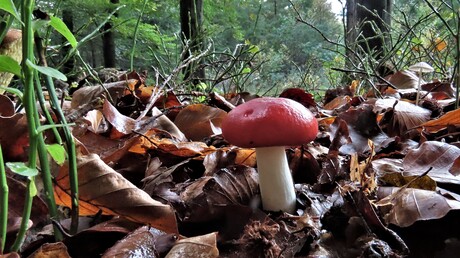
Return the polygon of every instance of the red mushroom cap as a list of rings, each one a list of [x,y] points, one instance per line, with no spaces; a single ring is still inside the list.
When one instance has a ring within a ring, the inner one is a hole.
[[[309,110],[299,103],[291,99],[266,97],[254,99],[238,106],[228,113],[227,117],[223,121],[221,127],[224,138],[233,145],[249,148],[279,146],[293,146],[307,143],[315,139],[318,131],[318,124],[316,118]]]

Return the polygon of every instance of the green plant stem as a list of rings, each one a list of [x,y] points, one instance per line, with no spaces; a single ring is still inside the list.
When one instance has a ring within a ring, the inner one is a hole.
[[[35,82],[37,86],[36,88],[37,92],[37,97],[41,108],[43,113],[45,116],[49,124],[53,125],[55,124],[50,113],[46,107],[45,102],[45,100],[41,86],[39,78],[38,71],[34,71],[35,78]],[[56,127],[52,127],[51,130],[52,130],[58,144],[62,145],[62,140]]]
[[[24,85],[24,106],[28,122],[29,142],[29,159],[28,166],[34,169],[36,168],[37,152],[37,140],[38,134],[36,130],[36,122],[33,114],[36,112],[34,92],[33,71],[26,63],[27,58],[28,59],[33,61],[33,39],[32,16],[32,12],[34,5],[34,0],[24,0],[21,10],[23,25],[22,39],[23,59],[22,65]],[[30,216],[33,197],[30,190],[33,178],[29,178],[28,181],[21,224],[17,235],[12,247],[12,251],[18,251],[24,240]]]
[[[56,93],[54,85],[50,77],[46,75],[45,79],[46,85],[49,95],[52,107],[59,120],[65,127],[62,128],[64,134],[67,150],[69,162],[69,178],[71,194],[71,202],[72,200],[71,209],[71,221],[70,234],[76,234],[78,229],[79,215],[79,196],[78,183],[77,162],[77,158],[75,142],[64,114],[59,104],[59,100]]]
[[[134,70],[133,65],[134,67],[134,55],[136,47],[137,37],[139,29],[139,24],[144,12],[148,1],[146,0],[144,0],[140,15],[138,17],[135,28],[134,33],[133,40],[133,44],[130,55],[130,71],[132,71]]]
[[[20,248],[24,240],[27,229],[32,208],[32,203],[34,195],[34,190],[33,192],[32,187],[35,188],[33,176],[32,178],[28,178],[25,197],[21,223],[16,239],[11,248],[12,253],[13,252],[17,252]]]
[[[78,229],[79,215],[79,202],[78,183],[77,164],[76,157],[75,142],[64,114],[60,106],[60,102],[58,97],[56,91],[53,81],[51,77],[45,75],[44,77],[47,90],[49,95],[51,106],[55,114],[59,120],[62,124],[62,128],[65,139],[66,146],[69,159],[69,177],[71,192],[71,198],[72,202],[71,207],[71,223],[70,234],[76,234]],[[40,37],[36,37],[36,42],[35,42],[39,58],[40,64],[47,67],[47,63],[45,57],[45,50],[42,39]],[[57,128],[53,126],[53,130],[57,130]],[[61,144],[62,140],[57,143]]]
[[[0,216],[0,254],[1,256],[4,252],[5,245],[6,239],[7,226],[8,210],[8,197],[9,189],[7,183],[6,172],[5,170],[3,157],[1,145],[0,146],[0,185],[1,189],[0,196],[0,205],[1,209]]]

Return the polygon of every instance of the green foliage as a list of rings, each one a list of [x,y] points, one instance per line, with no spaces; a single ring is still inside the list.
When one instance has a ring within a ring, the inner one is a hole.
[[[52,144],[48,145],[47,143],[46,148],[48,152],[52,158],[57,164],[61,166],[64,164],[66,157],[66,152],[65,148],[61,145],[57,144]]]
[[[8,56],[2,55],[0,55],[0,72],[7,72],[12,73],[20,77],[22,76],[21,73],[21,68],[18,62],[12,58]]]
[[[26,63],[27,65],[41,73],[45,75],[59,79],[63,81],[67,81],[67,77],[63,74],[57,70],[51,67],[40,66],[38,65],[33,64],[30,60],[27,60]]]
[[[32,177],[38,175],[38,170],[35,168],[31,168],[23,162],[7,162],[6,165],[11,171],[19,175],[25,176],[28,177]]]

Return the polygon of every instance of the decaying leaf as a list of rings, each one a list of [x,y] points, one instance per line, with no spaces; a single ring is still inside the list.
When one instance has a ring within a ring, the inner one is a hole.
[[[424,220],[438,219],[444,217],[449,211],[460,209],[460,202],[455,200],[448,199],[436,192],[410,188],[380,187],[377,193],[380,200],[384,199],[389,200],[393,206],[385,217],[386,222],[402,227],[408,227],[417,221]]]
[[[50,243],[42,245],[39,249],[29,256],[31,258],[69,258],[71,257],[67,251],[67,247],[61,242],[56,242],[58,243]]]
[[[259,192],[258,183],[258,175],[255,169],[239,165],[222,169],[212,176],[202,177],[186,187],[180,194],[181,198],[187,207],[186,210],[182,216],[185,221],[196,222],[202,222],[219,218],[224,211],[222,208],[231,204],[237,204],[248,205],[253,197]]]
[[[188,238],[179,240],[173,247],[170,252],[166,256],[166,258],[193,258],[197,257],[206,258],[215,258],[219,257],[219,251],[217,247],[217,233],[213,232],[205,235]]]
[[[177,240],[177,236],[173,234],[166,234],[166,233],[151,227],[144,226],[137,229],[118,242],[106,251],[102,257],[148,257],[153,258],[162,257],[170,250]]]
[[[135,186],[107,165],[95,154],[78,157],[78,174],[80,198],[80,211],[81,215],[95,215],[100,209],[104,214],[119,215],[125,217],[133,221],[146,224],[169,233],[177,233],[177,226],[174,212],[170,206],[161,203],[154,200],[146,193]],[[56,178],[55,193],[56,200],[60,205],[69,206],[71,205],[68,171],[68,167],[64,166],[59,172],[59,174]]]
[[[410,150],[407,154],[403,161],[404,175],[420,175],[432,168],[428,174],[433,179],[438,182],[460,184],[460,178],[455,175],[450,173],[449,171],[454,164],[455,160],[460,157],[460,148],[456,147],[453,145],[436,141],[429,141],[422,143],[418,149]]]

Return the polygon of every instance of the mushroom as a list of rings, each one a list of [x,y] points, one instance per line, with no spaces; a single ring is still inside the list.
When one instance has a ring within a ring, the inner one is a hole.
[[[418,84],[417,91],[416,100],[415,104],[418,105],[420,96],[421,86],[421,78],[423,73],[429,73],[434,71],[434,68],[429,65],[428,63],[424,62],[420,62],[413,65],[408,68],[409,70],[417,73],[418,77]]]
[[[259,178],[259,184],[263,208],[269,211],[283,211],[293,214],[296,204],[296,198],[292,176],[288,164],[285,151],[285,146],[294,146],[307,143],[315,139],[318,131],[318,123],[313,114],[301,104],[291,99],[266,97],[254,99],[238,106],[228,113],[221,126],[224,138],[230,143],[240,147],[255,148]]]

